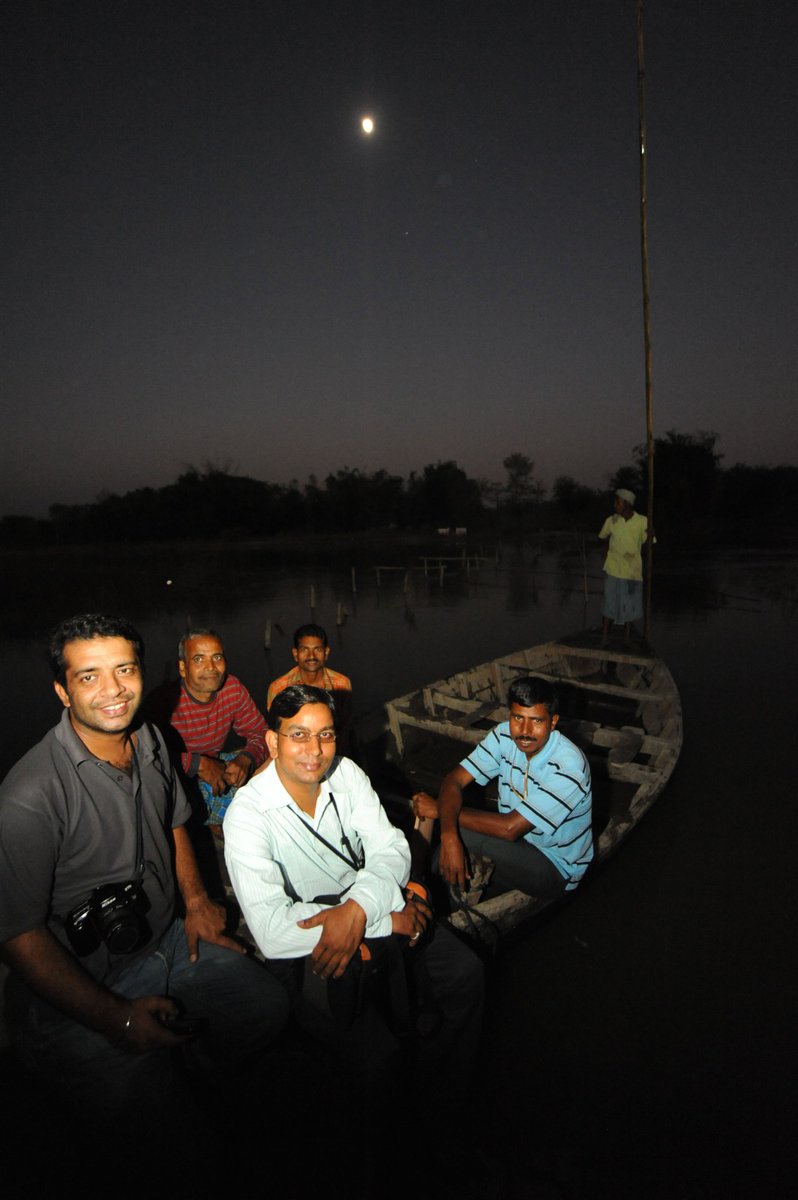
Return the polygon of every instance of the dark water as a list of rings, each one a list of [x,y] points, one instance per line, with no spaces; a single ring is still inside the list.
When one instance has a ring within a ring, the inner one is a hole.
[[[684,752],[667,790],[617,856],[562,911],[508,946],[492,966],[484,1061],[469,1095],[445,1098],[462,1110],[464,1148],[479,1140],[507,1172],[506,1197],[642,1198],[779,1197],[793,1194],[794,1155],[796,838],[795,759],[792,711],[798,640],[798,557],[741,553],[698,562],[672,562],[658,568],[651,639],[678,681],[684,710]],[[121,610],[143,628],[152,684],[172,668],[173,645],[187,618],[215,625],[226,637],[231,668],[262,701],[268,681],[290,664],[289,636],[296,623],[316,617],[332,634],[331,664],[352,675],[361,712],[392,695],[493,656],[599,621],[599,560],[513,552],[471,574],[450,569],[444,580],[396,569],[375,582],[376,557],[357,563],[355,596],[348,556],[327,565],[284,567],[244,546],[208,555],[62,559],[30,576],[28,563],[14,561],[5,627],[2,772],[59,716],[39,647],[40,631],[63,614],[90,606]],[[263,648],[267,620],[272,622],[272,649]],[[343,626],[336,625],[339,604],[349,611]]]

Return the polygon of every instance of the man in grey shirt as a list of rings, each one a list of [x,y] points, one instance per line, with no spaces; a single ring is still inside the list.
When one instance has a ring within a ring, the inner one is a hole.
[[[280,1031],[289,1010],[283,987],[224,933],[225,909],[210,899],[201,880],[185,825],[190,811],[158,729],[135,721],[143,690],[141,637],[125,619],[88,614],[61,622],[50,639],[55,690],[65,709],[59,724],[12,769],[0,788],[0,942],[11,969],[5,1000],[9,1037],[22,1062],[43,1078],[64,1086],[71,1102],[96,1120],[133,1122],[131,1131],[171,1130],[194,1103],[193,1081],[217,1083],[263,1051]],[[188,1031],[175,1021],[182,1016],[194,1024]],[[184,917],[176,916],[179,889]]]

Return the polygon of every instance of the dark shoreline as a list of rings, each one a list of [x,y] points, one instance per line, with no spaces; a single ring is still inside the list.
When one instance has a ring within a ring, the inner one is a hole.
[[[205,538],[77,541],[56,541],[13,544],[0,544],[0,556],[16,557],[26,555],[62,553],[98,553],[113,550],[134,550],[141,552],[207,551],[216,548],[235,548],[280,553],[285,561],[310,555],[335,555],[344,550],[360,553],[381,550],[427,550],[432,553],[444,546],[455,547],[457,553],[477,553],[480,546],[489,548],[491,553],[498,545],[510,549],[557,539],[563,543],[571,539],[576,547],[583,539],[588,547],[598,545],[596,527],[577,527],[539,526],[510,531],[485,527],[469,528],[464,532],[429,529],[409,531],[394,529],[326,532],[308,531],[283,532],[264,536],[239,536],[234,531]],[[670,547],[678,548],[679,557],[704,554],[713,550],[735,550],[740,553],[770,550],[794,553],[798,548],[798,529],[794,523],[764,529],[756,522],[711,524],[697,520],[673,533],[658,527],[658,555],[668,554]]]

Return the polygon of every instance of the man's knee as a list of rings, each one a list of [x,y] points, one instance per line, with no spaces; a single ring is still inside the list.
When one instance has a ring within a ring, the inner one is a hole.
[[[456,998],[459,1003],[466,999],[475,1004],[481,1004],[484,987],[484,970],[482,962],[473,951],[443,926],[439,926],[432,941],[425,951],[427,969],[437,998],[445,1008],[447,997]]]
[[[219,1032],[236,1041],[251,1037],[261,1045],[275,1038],[286,1023],[289,1013],[289,997],[281,982],[257,960],[224,947],[200,942],[198,960],[173,976],[172,993],[181,1000],[190,1016],[207,1016]]]

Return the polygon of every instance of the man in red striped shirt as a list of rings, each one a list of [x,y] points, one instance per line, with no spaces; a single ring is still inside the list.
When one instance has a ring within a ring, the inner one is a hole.
[[[248,691],[235,676],[228,674],[223,642],[215,631],[208,629],[191,629],[180,639],[178,650],[179,682],[157,692],[148,705],[152,719],[161,724],[179,758],[184,774],[197,782],[208,813],[207,823],[218,837],[226,810],[236,791],[268,757],[265,720]],[[223,750],[231,732],[244,741],[243,748],[230,751]]]

